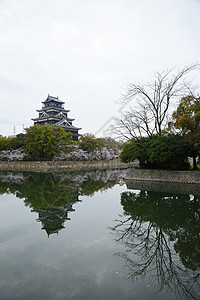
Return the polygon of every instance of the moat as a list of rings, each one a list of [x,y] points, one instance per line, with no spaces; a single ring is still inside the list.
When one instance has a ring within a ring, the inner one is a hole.
[[[200,191],[192,186],[181,184],[169,188],[159,183],[148,185],[135,182],[131,183],[125,180],[127,170],[94,170],[87,172],[32,173],[24,172],[0,172],[0,266],[1,270],[0,279],[0,299],[30,299],[93,299],[128,299],[153,300],[200,299]]]

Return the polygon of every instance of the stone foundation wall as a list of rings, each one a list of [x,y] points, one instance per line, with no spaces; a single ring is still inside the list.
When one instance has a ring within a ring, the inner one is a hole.
[[[166,182],[196,184],[200,185],[200,171],[179,171],[157,170],[150,170],[134,169],[138,166],[138,162],[126,163],[122,163],[118,160],[113,160],[109,161],[47,161],[32,161],[34,162],[26,161],[13,161],[9,162],[5,161],[0,161],[0,170],[17,171],[43,172],[72,171],[84,170],[105,169],[124,169],[131,168],[127,176],[127,179],[138,181],[161,182]]]
[[[129,179],[139,181],[168,182],[169,182],[180,183],[178,182],[185,183],[200,184],[200,171],[187,171],[159,170],[149,170],[135,169],[131,169],[127,177],[127,179]]]
[[[58,171],[63,170],[61,171],[66,171],[71,170],[69,171],[77,170],[106,169],[113,169],[117,168],[124,169],[126,168],[138,166],[138,162],[126,163],[128,164],[122,163],[118,160],[112,160],[110,161],[0,161],[0,170],[17,171],[22,171],[45,172],[51,172]]]
[[[129,190],[139,190],[156,192],[160,192],[168,194],[172,193],[187,194],[200,195],[200,185],[198,184],[183,183],[179,182],[178,183],[170,182],[165,182],[145,181],[138,181],[129,179],[125,180],[126,185]]]

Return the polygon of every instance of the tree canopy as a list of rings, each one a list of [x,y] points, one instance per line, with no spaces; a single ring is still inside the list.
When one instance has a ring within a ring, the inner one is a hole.
[[[30,155],[32,159],[44,160],[48,160],[52,159],[52,158],[55,153],[59,153],[63,151],[67,152],[69,149],[69,145],[73,143],[71,133],[67,133],[63,128],[55,126],[48,126],[42,125],[44,126],[33,126],[29,128],[26,129],[26,134],[27,136],[25,142],[24,148],[25,152],[26,153]]]
[[[125,163],[133,161],[137,159],[139,160],[141,168],[142,167],[144,167],[146,165],[149,158],[148,148],[150,139],[148,138],[141,137],[140,139],[132,139],[132,140],[125,143],[124,145],[121,153],[120,156],[121,161]]]
[[[173,112],[172,117],[172,122],[169,123],[170,130],[176,129],[184,138],[187,144],[188,154],[189,157],[190,155],[193,159],[193,163],[194,169],[197,169],[197,166],[196,159],[200,153],[200,97],[195,97],[191,95],[182,98],[181,99],[177,108],[176,111]]]
[[[82,135],[79,140],[78,143],[81,149],[85,151],[90,152],[94,151],[96,149],[100,148],[101,144],[93,135],[89,134],[84,134],[86,135]]]
[[[160,169],[175,169],[184,170],[189,168],[189,164],[187,160],[187,156],[186,145],[183,137],[178,135],[172,134],[166,135],[156,135],[150,138],[146,137],[148,138],[133,139],[125,144],[121,153],[120,157],[122,162],[129,162],[138,159],[141,167],[145,168]]]
[[[95,136],[91,134],[87,133],[83,135],[82,135],[78,141],[78,144],[80,148],[84,151],[87,151],[88,153],[93,152],[93,151],[98,149],[99,150],[105,147],[108,149],[121,148],[121,144],[115,140],[111,138],[108,137],[104,138],[95,138]]]
[[[4,150],[8,150],[9,148],[10,143],[10,139],[4,136],[0,135],[0,151]]]
[[[16,137],[10,139],[10,141],[9,148],[12,149],[17,149],[23,147],[25,143],[25,140],[27,136],[26,134],[20,133],[21,134],[17,134]]]
[[[162,135],[154,136],[151,140],[150,138],[148,154],[149,152],[149,162],[151,167],[159,169],[175,169],[182,170],[189,169],[189,165],[187,155],[187,149],[185,141],[183,137],[179,135],[171,134],[167,135]]]

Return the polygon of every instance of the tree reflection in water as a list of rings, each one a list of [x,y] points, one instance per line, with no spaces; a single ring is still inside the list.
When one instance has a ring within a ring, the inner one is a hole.
[[[121,202],[125,214],[115,221],[115,226],[110,229],[117,235],[117,242],[121,243],[125,246],[125,250],[116,254],[124,259],[129,271],[128,278],[134,279],[139,277],[148,275],[158,283],[159,289],[164,289],[170,290],[179,295],[187,295],[194,299],[199,299],[200,295],[200,239],[199,230],[200,208],[199,197],[191,195],[185,195],[146,191],[140,191],[139,193],[129,192],[125,192],[121,194]]]
[[[96,171],[73,173],[49,173],[45,174],[39,173],[28,173],[0,172],[0,194],[7,193],[14,193],[18,198],[23,199],[26,206],[31,208],[33,213],[34,212],[38,213],[37,221],[42,223],[42,227],[46,232],[48,236],[54,233],[58,233],[61,229],[65,228],[64,224],[66,220],[70,220],[69,214],[74,211],[73,205],[81,201],[78,197],[86,195],[89,196],[100,190],[105,190],[120,182],[120,177],[125,176],[126,170],[110,170],[100,171]]]

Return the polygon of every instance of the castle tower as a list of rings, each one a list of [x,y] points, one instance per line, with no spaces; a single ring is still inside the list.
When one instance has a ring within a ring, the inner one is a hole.
[[[72,133],[72,137],[74,141],[77,141],[79,136],[78,130],[82,128],[78,128],[72,125],[73,120],[75,119],[68,118],[68,112],[71,110],[65,110],[64,108],[64,104],[65,102],[59,100],[58,97],[53,97],[49,95],[48,96],[46,100],[42,102],[44,104],[43,105],[42,109],[36,111],[40,114],[38,118],[33,118],[32,120],[34,121],[34,125],[40,125],[57,126],[62,127],[67,131],[65,132],[70,132]]]

